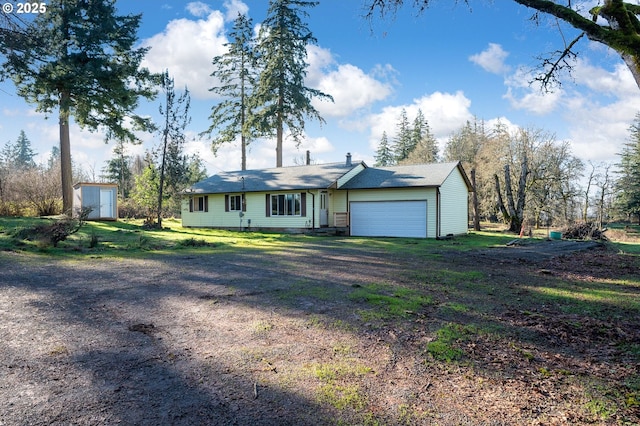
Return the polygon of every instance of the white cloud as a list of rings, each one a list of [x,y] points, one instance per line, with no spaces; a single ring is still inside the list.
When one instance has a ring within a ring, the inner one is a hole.
[[[186,10],[194,16],[199,17],[205,17],[212,12],[212,10],[209,5],[199,1],[195,2],[191,2],[186,5]]]
[[[175,88],[183,88],[186,84],[194,98],[210,99],[214,96],[208,91],[215,83],[210,75],[213,71],[211,63],[213,57],[224,53],[226,49],[223,45],[227,42],[224,26],[224,17],[220,11],[210,11],[206,18],[197,20],[181,19],[170,21],[163,32],[143,41],[143,46],[151,47],[142,65],[149,68],[152,72],[163,72],[166,68],[175,80]],[[195,13],[203,9],[194,6]]]
[[[431,132],[437,139],[442,140],[465,124],[466,120],[473,120],[473,115],[470,111],[471,101],[459,90],[454,94],[439,92],[433,93],[414,100],[412,104],[387,107],[380,113],[369,116],[369,122],[371,130],[369,144],[373,150],[377,149],[382,133],[386,132],[390,141],[394,138],[397,125],[402,109],[406,111],[408,119],[412,123],[418,111],[421,110],[430,127]]]
[[[248,15],[249,7],[245,3],[240,0],[226,0],[224,3],[224,8],[226,9],[225,18],[228,21],[233,21],[237,18],[239,14],[242,15]]]
[[[609,71],[599,67],[593,66],[588,60],[578,59],[572,73],[576,84],[585,86],[592,91],[600,94],[614,96],[618,98],[622,98],[637,97],[639,93],[639,88],[626,64],[622,62],[615,64],[613,70]]]
[[[494,74],[501,74],[508,71],[509,68],[504,61],[508,57],[509,53],[504,50],[501,45],[494,43],[489,43],[488,48],[477,54],[470,56],[469,60],[483,68],[484,70]]]
[[[360,109],[365,108],[376,102],[387,98],[393,91],[392,85],[387,81],[392,69],[385,75],[376,70],[378,78],[366,73],[361,69],[351,64],[341,64],[336,66],[336,62],[329,50],[312,45],[307,48],[309,66],[305,83],[310,87],[313,87],[333,97],[334,102],[317,99],[313,100],[313,105],[323,117],[344,117]]]
[[[386,99],[392,92],[392,88],[390,84],[377,80],[359,68],[349,64],[339,66],[336,70],[329,73],[322,78],[319,85],[319,89],[333,97],[335,103],[317,103],[313,105],[325,116],[330,116],[343,117],[348,115],[359,109],[370,106],[372,103]]]
[[[568,130],[574,151],[579,157],[587,160],[616,162],[618,159],[617,155],[629,136],[629,128],[640,108],[640,91],[631,73],[625,64],[620,61],[610,70],[594,66],[585,60],[578,60],[573,72],[575,84],[581,89],[580,93],[576,93],[564,102],[565,119],[568,123]]]
[[[561,88],[557,88],[554,92],[546,92],[540,89],[539,85],[529,84],[533,79],[532,73],[521,66],[516,72],[505,78],[505,83],[507,90],[503,98],[508,100],[514,109],[525,110],[537,115],[544,115],[554,111],[565,95],[565,93]]]

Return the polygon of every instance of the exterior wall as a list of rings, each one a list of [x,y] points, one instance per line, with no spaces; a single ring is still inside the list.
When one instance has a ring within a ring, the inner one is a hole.
[[[440,190],[441,214],[440,218],[441,236],[445,236],[449,234],[457,235],[468,233],[468,189],[464,180],[458,169],[455,169],[442,185]]]
[[[297,228],[302,229],[311,228],[313,221],[313,196],[305,191],[306,216],[266,216],[266,193],[260,192],[258,193],[245,193],[246,209],[242,218],[242,227],[249,227],[249,219],[251,228],[273,228],[278,229]],[[189,197],[184,197],[182,201],[182,224],[186,227],[238,228],[241,226],[239,211],[225,211],[225,195],[239,195],[241,194],[208,194],[208,211],[189,212]],[[314,192],[316,200],[315,225],[319,227],[318,202],[319,193]],[[268,193],[273,194],[299,193],[303,191],[283,191]]]
[[[347,201],[347,191],[331,190],[329,193],[329,226],[331,227],[335,226],[334,219],[334,213],[348,212]]]
[[[401,189],[379,189],[357,190],[349,190],[347,196],[347,202],[360,201],[396,201],[419,200],[427,200],[427,238],[436,238],[436,208],[437,204],[436,199],[436,190],[433,188],[403,188]]]

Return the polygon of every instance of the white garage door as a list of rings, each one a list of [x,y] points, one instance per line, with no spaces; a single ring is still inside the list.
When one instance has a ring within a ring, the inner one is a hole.
[[[350,202],[350,218],[351,236],[378,236],[401,237],[418,237],[425,238],[427,234],[427,201],[378,201],[374,202]]]

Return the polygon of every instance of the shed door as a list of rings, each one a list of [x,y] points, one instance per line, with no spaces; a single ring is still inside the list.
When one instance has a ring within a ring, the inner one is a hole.
[[[427,200],[420,201],[388,201],[350,202],[350,227],[351,235],[358,236],[416,237],[425,239],[427,235]]]
[[[100,189],[100,218],[111,218],[115,216],[113,213],[113,200],[112,195],[113,191],[106,189]]]

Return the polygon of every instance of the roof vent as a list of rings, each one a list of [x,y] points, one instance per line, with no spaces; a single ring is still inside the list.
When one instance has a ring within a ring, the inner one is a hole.
[[[352,166],[352,158],[351,153],[347,153],[346,156],[346,166]]]

